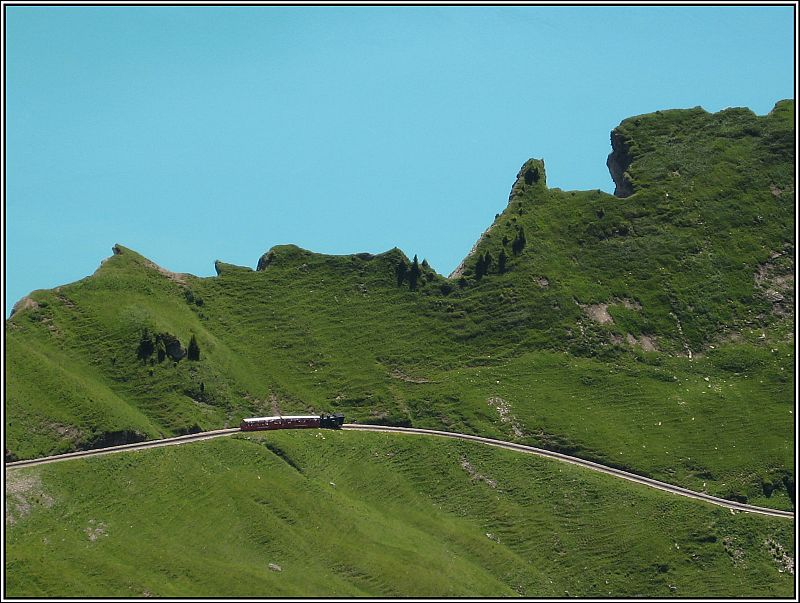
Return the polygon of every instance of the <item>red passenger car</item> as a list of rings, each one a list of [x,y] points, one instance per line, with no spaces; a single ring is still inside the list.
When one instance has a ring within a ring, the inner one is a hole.
[[[240,425],[240,430],[245,431],[282,429],[303,428],[340,428],[343,424],[344,420],[344,416],[340,414],[329,415],[323,413],[322,416],[312,415],[280,416],[244,418]]]
[[[299,416],[278,416],[251,418],[244,418],[239,426],[242,431],[267,430],[293,428],[312,428],[320,426],[320,416],[309,415]]]

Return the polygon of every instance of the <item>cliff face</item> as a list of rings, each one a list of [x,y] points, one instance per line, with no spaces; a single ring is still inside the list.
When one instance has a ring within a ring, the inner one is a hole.
[[[624,198],[633,194],[634,190],[627,171],[632,161],[629,149],[628,143],[620,132],[615,129],[611,133],[611,140],[612,150],[607,159],[607,166],[610,172],[611,177],[615,184],[615,189],[614,193],[616,197]]]

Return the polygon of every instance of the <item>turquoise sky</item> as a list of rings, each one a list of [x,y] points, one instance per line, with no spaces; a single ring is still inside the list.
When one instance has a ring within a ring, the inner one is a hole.
[[[324,253],[381,252],[396,246],[448,275],[505,204],[517,170],[528,157],[545,158],[550,187],[614,190],[605,164],[611,129],[627,116],[669,108],[746,106],[763,115],[780,99],[794,97],[793,7],[182,7],[11,7],[7,7],[7,73],[6,308],[33,289],[54,287],[90,275],[117,242],[134,249],[171,270],[211,276],[215,259],[252,266],[273,244],[292,243]]]

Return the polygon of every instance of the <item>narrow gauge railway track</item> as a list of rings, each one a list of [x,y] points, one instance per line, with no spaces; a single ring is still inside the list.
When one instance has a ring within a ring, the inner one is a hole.
[[[724,499],[698,492],[590,461],[556,452],[530,446],[473,435],[425,429],[359,424],[343,424],[342,430],[357,431],[385,432],[412,435],[423,435],[473,441],[496,447],[559,460],[677,495],[695,499],[734,510],[784,518],[794,518],[794,512],[761,507]],[[63,461],[143,449],[182,444],[231,435],[242,432],[238,427],[179,436],[160,440],[154,440],[99,449],[88,450],[47,457],[4,463],[7,470]]]
[[[703,501],[735,510],[785,518],[794,518],[794,512],[761,507],[724,499],[684,488],[586,460],[556,452],[530,446],[466,434],[424,429],[386,426],[345,424],[342,429],[349,430],[402,433],[417,435],[427,435],[473,441],[479,442],[488,445],[550,458],[577,465],[596,471],[678,495]]]
[[[50,463],[115,453],[181,444],[231,435],[240,432],[239,427],[184,435],[158,440],[152,440],[102,448],[86,450],[40,458],[10,462],[5,463],[5,468],[10,469],[26,467]]]

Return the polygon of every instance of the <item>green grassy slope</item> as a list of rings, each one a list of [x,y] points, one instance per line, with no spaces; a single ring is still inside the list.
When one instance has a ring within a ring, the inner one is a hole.
[[[711,115],[699,109],[661,112],[625,120],[614,132],[613,174],[630,195],[623,199],[600,192],[548,189],[543,162],[532,159],[521,168],[507,206],[465,261],[461,274],[447,280],[423,264],[415,291],[397,269],[411,263],[399,249],[378,255],[324,256],[290,246],[275,247],[262,257],[256,270],[217,262],[218,277],[204,278],[168,273],[121,245],[92,277],[49,291],[38,291],[7,322],[7,449],[19,459],[97,445],[237,424],[241,416],[285,411],[341,411],[351,420],[444,428],[505,438],[565,451],[711,493],[789,509],[794,473],[792,437],[794,248],[793,101],[783,101],[766,117],[736,108]],[[200,361],[136,357],[143,330],[176,336],[185,348],[194,334],[202,351]]]
[[[38,596],[600,596],[792,596],[793,583],[784,553],[792,550],[792,521],[730,512],[553,461],[475,444],[410,436],[314,430],[237,436],[194,444],[106,456],[12,471],[7,482],[12,520],[7,533],[7,595]]]

